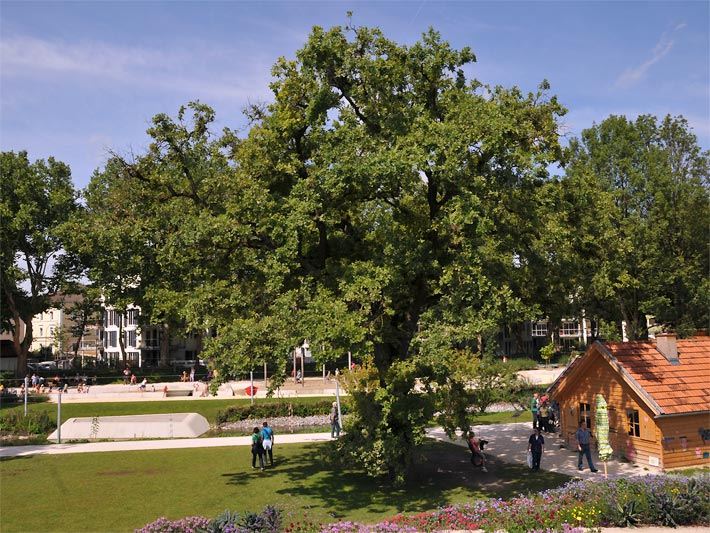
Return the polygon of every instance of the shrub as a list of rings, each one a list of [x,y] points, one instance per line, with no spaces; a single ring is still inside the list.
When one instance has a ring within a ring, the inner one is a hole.
[[[536,361],[530,358],[509,358],[505,364],[512,370],[516,372],[524,370],[531,370],[536,369],[538,365]]]
[[[300,417],[323,415],[328,415],[332,406],[332,401],[328,400],[318,401],[319,402],[307,403],[279,402],[280,403],[259,403],[251,405],[241,406],[231,406],[224,410],[217,412],[216,421],[218,425],[228,422],[234,422],[251,419],[259,420],[272,418],[293,416]],[[348,401],[341,401],[341,410],[344,415],[348,410]]]
[[[7,434],[22,435],[36,435],[48,433],[54,429],[55,425],[51,420],[45,411],[36,412],[31,411],[25,416],[22,411],[16,410],[0,416],[0,431]]]
[[[172,521],[162,517],[140,529],[136,529],[136,533],[260,533],[276,533],[281,531],[281,510],[267,505],[261,513],[245,513],[241,514],[229,511],[225,511],[211,520],[201,516],[194,516]]]

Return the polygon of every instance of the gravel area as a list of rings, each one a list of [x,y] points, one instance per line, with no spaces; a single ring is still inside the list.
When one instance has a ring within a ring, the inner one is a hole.
[[[287,432],[291,430],[309,427],[327,426],[330,424],[328,415],[316,415],[318,416],[298,417],[279,417],[266,420],[275,431],[283,431]],[[220,425],[218,429],[225,430],[249,430],[257,426],[261,427],[263,420],[246,419],[241,421],[224,423]]]

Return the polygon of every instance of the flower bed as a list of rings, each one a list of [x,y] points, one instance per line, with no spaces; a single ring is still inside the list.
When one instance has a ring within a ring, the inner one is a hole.
[[[226,522],[223,515],[209,522],[209,526],[204,528],[196,522],[194,527],[178,529],[171,525],[158,521],[144,527],[139,533],[233,533],[245,531],[300,533],[411,533],[421,531],[472,530],[549,533],[553,532],[582,533],[585,529],[611,526],[622,527],[638,525],[678,526],[683,525],[710,526],[710,475],[694,476],[652,475],[629,479],[619,478],[600,481],[589,480],[572,482],[536,495],[521,496],[505,501],[501,499],[478,500],[470,504],[447,506],[434,511],[410,515],[399,515],[372,525],[344,521],[323,525],[310,522],[300,522],[281,525],[280,512],[268,506],[261,515],[228,515]]]

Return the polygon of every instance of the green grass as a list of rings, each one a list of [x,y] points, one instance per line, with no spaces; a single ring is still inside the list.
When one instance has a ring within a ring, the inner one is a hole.
[[[432,510],[441,505],[464,502],[483,497],[509,497],[521,492],[538,491],[558,486],[569,480],[567,476],[551,473],[533,473],[523,466],[503,463],[491,458],[487,475],[471,467],[467,450],[450,444],[433,442],[426,445],[408,484],[402,488],[386,487],[359,472],[326,467],[319,454],[330,444],[284,445],[275,447],[276,467],[263,472],[251,470],[249,447],[235,447],[36,456],[1,460],[0,529],[5,533],[19,532],[84,531],[120,532],[130,531],[162,516],[174,519],[192,515],[214,516],[226,509],[238,511],[258,511],[270,503],[285,510],[287,522],[307,518],[312,521],[326,522],[340,519],[373,522],[401,512],[412,513]]]
[[[500,424],[523,422],[527,422],[529,417],[524,411],[506,411],[502,412],[486,413],[474,417],[472,421],[473,425]]]
[[[194,400],[181,400],[134,402],[71,403],[62,403],[62,420],[76,417],[115,416],[126,415],[158,414],[192,412],[203,415],[213,425],[218,412],[234,405],[249,405],[250,399],[196,399]],[[298,398],[274,399],[263,399],[255,400],[259,403],[272,403],[287,402],[304,404],[333,399],[330,397],[302,397]],[[27,410],[36,411],[45,410],[56,424],[57,404],[53,403],[44,403],[42,404],[30,404]],[[23,405],[14,405],[10,407],[3,407],[0,413],[5,413],[14,410],[24,410]]]

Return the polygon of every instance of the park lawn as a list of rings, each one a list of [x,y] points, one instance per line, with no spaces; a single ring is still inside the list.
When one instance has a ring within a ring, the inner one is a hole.
[[[557,487],[568,481],[570,477],[553,473],[534,473],[523,466],[503,463],[491,458],[487,475],[470,466],[468,451],[460,447],[442,442],[430,442],[424,448],[410,481],[403,489],[389,487],[358,472],[328,467],[321,456],[330,443],[282,445],[275,448],[275,467],[264,472],[251,469],[249,446],[235,447],[48,455],[3,459],[0,463],[2,486],[0,493],[0,529],[5,533],[91,531],[114,532],[130,531],[163,516],[173,519],[194,515],[213,517],[226,509],[237,511],[259,511],[266,505],[276,505],[284,510],[286,522],[305,520],[319,522],[346,520],[374,522],[401,512],[414,513],[433,510],[442,505],[489,497],[507,498],[517,494]]]
[[[520,416],[529,412],[523,411],[503,411],[501,412],[496,412],[477,414],[472,418],[472,425],[502,424],[524,422],[528,421],[529,416]]]
[[[249,405],[250,399],[208,399],[124,402],[78,403],[63,403],[61,408],[63,421],[75,417],[113,416],[153,414],[180,413],[197,413],[203,415],[211,425],[215,424],[217,413],[231,406],[238,405]],[[255,400],[259,403],[296,403],[301,404],[314,403],[326,400],[332,400],[332,397],[300,397],[279,399],[273,398]],[[57,408],[57,403],[28,404],[28,411],[46,411],[52,421],[56,424]],[[14,410],[23,411],[23,404],[3,408],[0,413],[4,414]]]

